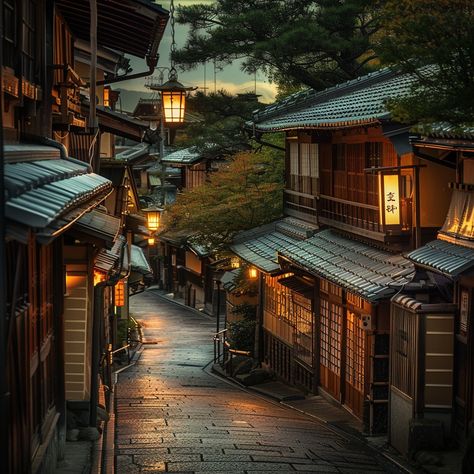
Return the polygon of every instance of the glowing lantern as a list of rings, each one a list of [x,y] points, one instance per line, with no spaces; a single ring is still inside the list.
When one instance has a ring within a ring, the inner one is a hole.
[[[169,80],[161,86],[154,86],[153,89],[161,92],[163,119],[164,124],[168,126],[179,125],[183,123],[184,119],[186,95],[187,92],[195,89],[196,88],[183,86],[177,79],[177,74],[176,70],[173,66],[169,73]]]
[[[160,208],[155,207],[151,207],[147,209],[143,209],[143,212],[146,214],[147,222],[148,229],[151,231],[156,231],[159,229],[162,209]]]
[[[399,178],[399,174],[383,174],[379,176],[379,187],[380,209],[380,220],[384,225],[391,226],[396,226],[400,225],[400,199]]]
[[[125,289],[124,280],[119,280],[117,284],[115,285],[114,290],[114,302],[116,307],[120,307],[124,306],[124,301]]]
[[[253,280],[257,278],[258,274],[258,272],[256,268],[254,267],[249,267],[248,272],[249,279],[251,279]]]
[[[152,238],[148,238],[148,245],[150,245],[150,246],[155,244],[155,238],[151,237]]]

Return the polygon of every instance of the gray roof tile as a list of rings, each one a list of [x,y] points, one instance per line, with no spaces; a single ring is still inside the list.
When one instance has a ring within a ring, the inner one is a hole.
[[[45,228],[74,208],[82,205],[112,188],[112,183],[107,179],[94,173],[89,173],[89,166],[74,160],[66,160],[52,154],[50,159],[34,160],[35,148],[29,145],[25,147],[24,154],[30,154],[30,160],[21,162],[6,162],[5,167],[6,204],[5,209],[7,219],[21,224],[40,229]],[[23,146],[17,145],[11,153],[19,154]],[[41,156],[45,156],[44,147],[38,147]],[[6,148],[6,155],[8,159],[10,150]]]
[[[311,273],[331,281],[364,298],[373,302],[394,294],[397,288],[409,282],[414,274],[414,267],[409,261],[396,255],[373,248],[365,244],[343,237],[331,230],[324,230],[309,238],[279,251],[280,254],[296,265]]]
[[[313,234],[318,229],[315,226],[293,218],[284,218],[272,223],[239,233],[234,240],[234,244],[231,247],[232,251],[244,260],[259,268],[261,271],[269,273],[279,269],[277,255],[278,251],[293,245],[300,240]]]
[[[406,256],[413,262],[453,278],[458,276],[468,270],[474,269],[474,248],[465,247],[438,239],[431,242],[411,252]]]

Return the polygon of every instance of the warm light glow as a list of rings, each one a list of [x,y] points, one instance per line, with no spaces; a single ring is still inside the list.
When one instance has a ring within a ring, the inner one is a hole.
[[[101,282],[105,281],[106,279],[106,274],[102,272],[95,270],[94,271],[94,286]]]
[[[254,267],[250,267],[248,271],[248,275],[250,279],[256,279],[258,275],[257,269]]]
[[[159,229],[160,223],[160,212],[162,211],[156,210],[145,210],[147,218],[147,221],[148,229],[152,231],[156,231]]]
[[[381,217],[384,216],[384,225],[400,225],[400,204],[399,181],[399,174],[386,174],[381,176],[379,193],[380,199],[380,207]]]
[[[164,123],[169,124],[179,124],[184,122],[185,100],[186,92],[182,90],[170,90],[166,91],[162,90],[162,101],[163,107]]]
[[[231,260],[230,264],[231,268],[236,269],[236,268],[240,268],[240,259],[237,257],[232,257]]]
[[[155,238],[148,238],[148,245],[154,245],[155,243]]]
[[[116,307],[120,307],[124,306],[124,301],[125,289],[124,280],[119,280],[117,284],[115,285],[114,290],[114,303]]]
[[[103,91],[103,103],[104,107],[110,107],[110,88],[106,87],[105,87]]]
[[[72,275],[67,272],[66,273],[66,290],[68,293],[73,289],[79,286],[84,285],[84,276],[82,276]]]

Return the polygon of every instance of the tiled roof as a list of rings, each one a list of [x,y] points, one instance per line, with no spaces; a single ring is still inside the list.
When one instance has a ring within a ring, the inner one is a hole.
[[[150,145],[145,143],[140,143],[136,145],[123,150],[119,153],[116,153],[115,158],[121,160],[128,161],[126,162],[131,162],[140,158],[145,157],[149,155]]]
[[[474,249],[455,244],[441,240],[434,240],[408,254],[408,258],[415,263],[431,269],[453,278],[470,269],[474,269]]]
[[[238,234],[234,240],[231,250],[244,260],[260,269],[263,272],[270,273],[279,269],[277,257],[277,253],[282,250],[292,246],[300,240],[312,235],[317,229],[316,227],[293,218],[285,218],[278,221],[247,231]]]
[[[167,155],[163,156],[161,160],[162,163],[173,164],[192,164],[200,160],[202,156],[194,147],[190,147],[176,151]]]
[[[121,227],[121,220],[118,218],[97,210],[92,210],[80,218],[74,225],[78,230],[97,236],[108,241],[113,242],[119,234]]]
[[[412,129],[412,133],[419,133],[421,136],[444,139],[474,140],[474,127],[466,125],[462,126],[463,125],[458,126],[447,123],[436,123],[431,125],[428,127],[423,127],[419,126]]]
[[[386,68],[338,85],[319,92],[310,89],[293,95],[254,114],[253,122],[247,122],[246,127],[254,127],[259,131],[271,131],[310,127],[339,127],[370,123],[389,118],[389,113],[385,104],[387,99],[406,96],[410,92],[410,88],[414,80],[413,76],[396,72]]]
[[[374,302],[392,295],[402,286],[410,281],[414,274],[414,266],[408,260],[401,256],[388,253],[359,242],[343,237],[331,230],[324,230],[310,238],[278,252],[291,262],[312,274],[319,276],[339,285],[369,301]]]
[[[118,271],[122,270],[118,267],[123,248],[128,244],[124,236],[118,236],[111,250],[105,249],[101,249],[97,255],[94,262],[94,268],[105,273],[109,273],[113,271]]]
[[[42,229],[52,224],[60,218],[65,219],[66,214],[75,209],[101,198],[112,189],[112,183],[102,176],[89,172],[90,168],[86,163],[82,163],[75,160],[57,159],[5,163],[6,211],[6,219],[31,227]],[[34,157],[34,150],[29,151]],[[76,215],[74,219],[81,216]]]

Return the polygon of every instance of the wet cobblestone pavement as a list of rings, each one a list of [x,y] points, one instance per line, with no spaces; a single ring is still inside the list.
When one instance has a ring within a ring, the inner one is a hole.
[[[164,300],[151,290],[131,298],[131,313],[144,324],[144,337],[157,341],[157,345],[145,345],[140,359],[135,365],[119,374],[115,397],[116,406],[115,457],[117,473],[167,472],[184,473],[198,473],[202,472],[225,473],[293,472],[304,473],[365,473],[400,472],[391,466],[381,464],[374,454],[355,442],[346,440],[323,425],[294,411],[256,396],[210,374],[203,370],[213,357],[212,335],[216,327],[213,320]]]

